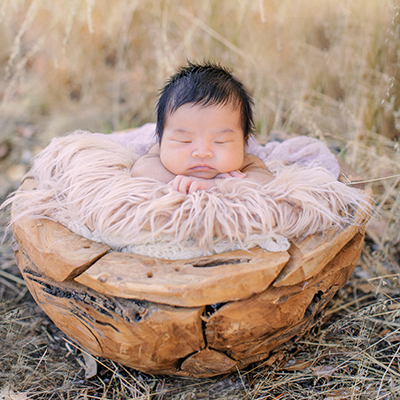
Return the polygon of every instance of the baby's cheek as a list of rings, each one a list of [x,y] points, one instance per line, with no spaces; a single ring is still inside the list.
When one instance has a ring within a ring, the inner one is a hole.
[[[237,151],[233,156],[231,154],[230,161],[230,169],[228,172],[239,170],[242,168],[244,161],[244,151],[242,152]]]
[[[163,166],[170,172],[176,175],[177,175],[179,174],[179,170],[177,168],[179,165],[179,161],[177,158],[177,154],[174,154],[177,152],[170,151],[167,149],[163,149],[161,146],[160,155],[160,160]]]

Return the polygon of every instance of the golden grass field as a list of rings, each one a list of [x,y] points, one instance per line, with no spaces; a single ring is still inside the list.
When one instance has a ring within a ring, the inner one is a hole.
[[[320,139],[357,171],[374,191],[377,211],[368,227],[364,252],[349,283],[335,298],[320,325],[295,346],[280,355],[272,366],[257,365],[232,376],[201,381],[149,376],[103,360],[97,377],[85,381],[82,354],[70,344],[32,301],[16,269],[11,249],[11,238],[7,235],[0,252],[0,399],[8,399],[3,388],[12,389],[12,399],[248,399],[254,400],[329,399],[400,399],[400,306],[400,189],[400,3],[395,0],[99,0],[0,0],[0,199],[16,188],[31,158],[54,137],[78,129],[107,133],[155,121],[154,106],[163,83],[185,60],[218,62],[232,69],[254,95],[256,123],[260,141],[268,141],[271,130],[309,135]],[[2,227],[6,225],[8,213],[1,215]]]

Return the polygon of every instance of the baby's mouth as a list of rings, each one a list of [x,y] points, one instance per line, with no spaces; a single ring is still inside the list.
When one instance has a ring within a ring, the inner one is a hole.
[[[211,171],[215,169],[209,166],[210,165],[203,164],[199,164],[194,166],[190,168],[188,168],[192,171]]]

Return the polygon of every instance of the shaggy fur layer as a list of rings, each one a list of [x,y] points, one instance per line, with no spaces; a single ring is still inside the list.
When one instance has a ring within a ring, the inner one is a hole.
[[[302,237],[326,230],[334,225],[343,227],[354,222],[357,207],[370,208],[362,192],[337,181],[334,176],[323,168],[306,168],[296,165],[285,167],[278,164],[269,167],[276,172],[276,178],[264,186],[239,180],[230,191],[223,181],[217,188],[188,195],[181,194],[168,185],[148,178],[131,178],[130,171],[137,156],[120,144],[105,137],[84,132],[78,132],[72,135],[53,139],[49,146],[36,158],[29,174],[36,180],[38,188],[31,191],[18,191],[8,202],[14,201],[16,219],[25,215],[51,218],[86,238],[105,243],[116,249],[144,253],[160,248],[161,244],[167,244],[158,256],[163,257],[174,248],[180,251],[195,251],[195,255],[210,254],[238,247],[249,248],[267,240],[272,250],[281,250],[288,247],[287,239]],[[139,246],[151,246],[144,250]]]

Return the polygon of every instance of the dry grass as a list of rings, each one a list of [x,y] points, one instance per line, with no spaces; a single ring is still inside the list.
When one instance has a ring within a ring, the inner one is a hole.
[[[217,61],[233,69],[255,95],[257,127],[262,141],[268,140],[270,130],[281,130],[310,135],[322,139],[361,175],[375,191],[378,215],[367,228],[367,240],[360,262],[348,284],[332,301],[321,324],[301,341],[277,355],[273,365],[256,365],[232,376],[206,380],[195,380],[148,376],[102,359],[97,377],[85,379],[83,356],[36,306],[19,277],[11,249],[11,238],[5,239],[0,252],[0,388],[8,382],[16,392],[30,393],[33,399],[190,399],[195,398],[267,400],[278,399],[400,399],[400,324],[399,305],[400,251],[399,140],[400,132],[400,26],[399,3],[394,0],[211,0],[194,2],[187,0],[75,0],[67,1],[33,0],[3,0],[0,4],[0,67],[5,79],[0,81],[0,142],[1,196],[18,185],[18,176],[31,157],[53,137],[77,128],[103,132],[121,129],[154,120],[153,109],[159,89],[166,78],[187,59]],[[0,218],[3,226],[8,217],[5,213]]]

